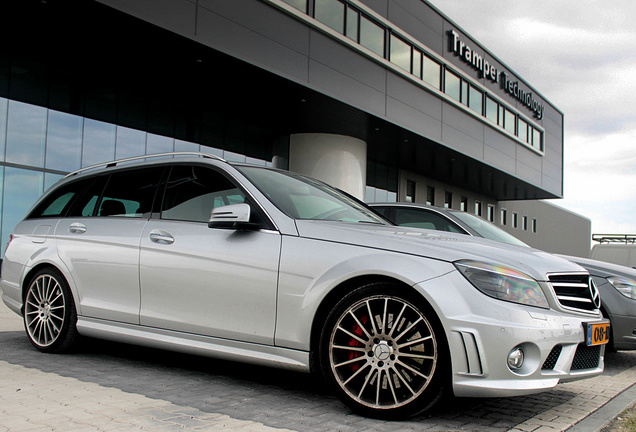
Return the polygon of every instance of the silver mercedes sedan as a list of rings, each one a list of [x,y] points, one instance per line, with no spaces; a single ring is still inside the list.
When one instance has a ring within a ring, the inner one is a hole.
[[[24,317],[26,332],[34,347],[43,352],[67,351],[81,335],[322,374],[345,404],[362,415],[385,418],[403,418],[427,410],[446,392],[459,396],[508,396],[529,394],[553,388],[560,382],[600,375],[609,323],[599,313],[598,293],[584,268],[543,252],[467,236],[394,226],[351,197],[318,181],[289,172],[227,162],[208,155],[171,154],[139,160],[116,161],[71,173],[43,196],[16,227],[3,259],[1,281],[5,305]]]

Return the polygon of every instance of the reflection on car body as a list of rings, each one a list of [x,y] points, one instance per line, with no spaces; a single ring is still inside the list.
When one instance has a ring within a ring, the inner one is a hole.
[[[584,267],[592,276],[595,283],[599,290],[602,301],[601,309],[604,315],[611,320],[611,336],[609,344],[611,349],[624,350],[636,350],[636,270],[627,267],[601,261],[571,256],[558,255]],[[495,240],[514,245],[528,246],[494,224],[476,215],[454,209],[442,208],[420,204],[404,203],[374,203],[371,207],[399,225],[462,233]]]
[[[322,374],[341,399],[356,412],[375,417],[402,418],[430,408],[446,390],[458,396],[504,396],[528,394],[552,388],[558,383],[597,375],[603,371],[604,338],[587,338],[606,326],[592,295],[589,275],[580,266],[544,253],[463,235],[434,233],[394,226],[351,197],[318,181],[284,171],[225,162],[209,155],[169,154],[170,158],[151,157],[149,161],[124,160],[71,173],[40,199],[14,231],[3,261],[2,276],[3,302],[23,316],[29,341],[42,352],[64,352],[74,343],[77,334]],[[579,300],[568,303],[554,293],[557,286],[574,290]]]

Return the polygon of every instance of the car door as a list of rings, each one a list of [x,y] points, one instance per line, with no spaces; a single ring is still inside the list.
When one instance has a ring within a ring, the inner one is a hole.
[[[78,199],[68,215],[56,227],[56,237],[58,254],[71,273],[79,295],[79,313],[84,316],[137,324],[139,320],[140,297],[139,290],[139,244],[142,231],[148,220],[157,188],[160,182],[164,167],[154,167],[119,172],[99,177]]]
[[[141,296],[141,311],[140,320],[143,325],[209,336],[267,344],[273,344],[279,257],[281,245],[281,235],[265,222],[264,229],[254,230],[213,229],[208,227],[211,210],[224,205],[242,203],[247,200],[246,195],[223,173],[208,166],[198,165],[174,165],[168,181],[159,218],[152,218],[142,232],[140,256]],[[261,217],[256,208],[252,206],[255,220]]]

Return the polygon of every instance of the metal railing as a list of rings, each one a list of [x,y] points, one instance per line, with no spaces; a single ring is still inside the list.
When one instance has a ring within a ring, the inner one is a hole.
[[[616,243],[621,244],[636,244],[636,234],[593,234],[592,239],[594,241],[596,241],[602,244]]]
[[[209,153],[199,152],[168,152],[166,153],[162,153],[143,155],[105,162],[79,169],[68,174],[64,177],[70,177],[86,171],[103,167],[113,167],[118,165],[118,164],[140,160],[144,160],[154,158],[163,158],[181,156],[195,156],[218,160],[223,162],[227,162],[223,158]]]

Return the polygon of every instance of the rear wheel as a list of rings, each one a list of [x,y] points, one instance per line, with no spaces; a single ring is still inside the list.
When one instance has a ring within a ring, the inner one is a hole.
[[[395,286],[381,283],[368,285],[356,290],[341,300],[329,316],[322,333],[320,358],[323,372],[343,401],[355,411],[364,415],[381,418],[405,418],[426,410],[441,398],[442,390],[443,337],[435,329],[431,319],[431,311],[419,305]]]
[[[25,297],[24,316],[25,327],[31,343],[39,350],[43,352],[61,352],[70,348],[77,335],[76,325],[77,317],[74,302],[69,288],[63,276],[57,271],[53,269],[43,269],[36,274],[28,286]]]

